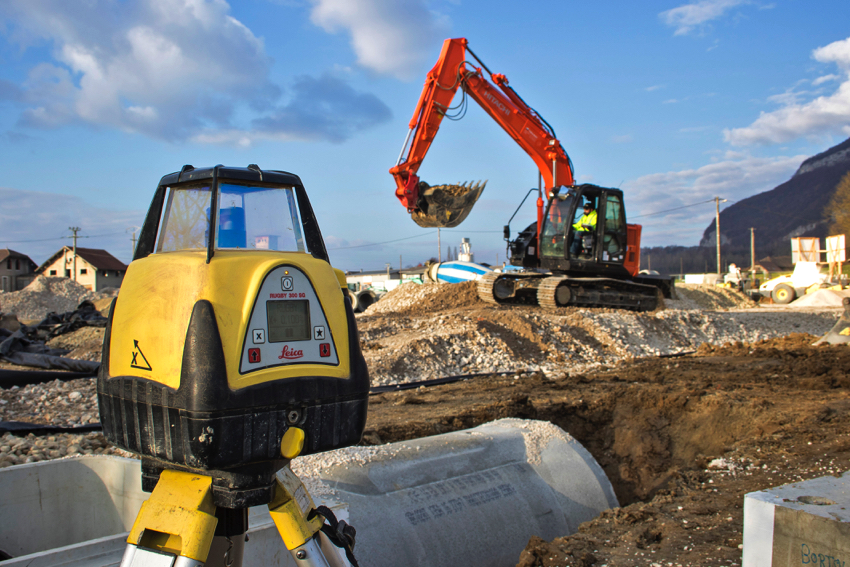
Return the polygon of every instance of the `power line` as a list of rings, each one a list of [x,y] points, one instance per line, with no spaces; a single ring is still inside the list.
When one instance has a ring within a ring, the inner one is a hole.
[[[19,240],[17,241],[0,239],[3,243],[21,243],[40,242],[51,241],[65,239],[70,238],[66,236],[58,237],[44,239],[24,240]]]
[[[353,246],[346,247],[328,248],[328,250],[341,250],[361,248],[366,247],[375,246],[408,240],[425,236],[431,235],[436,233],[436,231],[426,233],[422,234],[393,240],[375,243]]]
[[[21,243],[42,242],[58,240],[69,239],[73,239],[75,236],[60,236],[56,237],[43,239],[19,240],[10,240],[0,239],[0,242],[9,243]],[[123,232],[116,232],[114,233],[110,233],[94,235],[77,236],[76,238],[94,238],[112,236],[126,234]]]
[[[632,219],[644,217],[655,216],[678,210],[692,207],[697,206],[702,204],[714,202],[714,198],[689,205],[686,205],[670,209],[655,212],[641,215],[631,216],[628,218]]]

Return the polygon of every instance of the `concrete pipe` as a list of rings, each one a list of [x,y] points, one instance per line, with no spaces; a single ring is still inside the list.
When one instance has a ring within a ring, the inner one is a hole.
[[[308,488],[317,505],[325,504],[357,529],[356,555],[360,564],[374,567],[463,565],[468,566],[514,566],[532,534],[548,540],[575,532],[579,524],[618,504],[609,481],[592,456],[563,430],[547,422],[505,419],[468,430],[405,442],[369,447],[355,447],[294,459],[292,467]],[[120,563],[129,529],[148,494],[141,491],[139,460],[94,456],[13,466],[0,470],[0,547],[14,557],[3,562],[6,567],[106,567]],[[249,509],[249,542],[245,547],[243,566],[295,566],[264,506]]]
[[[335,493],[334,497],[348,504],[350,522],[357,530],[356,554],[361,564],[376,566],[414,565],[418,567],[454,565],[477,566],[514,566],[532,534],[547,540],[577,532],[578,525],[619,504],[609,481],[595,459],[567,433],[548,422],[505,419],[468,430],[376,447],[357,447],[309,457],[305,467],[316,470],[318,478]],[[300,458],[292,466],[298,472]]]
[[[356,299],[355,312],[365,312],[367,308],[377,301],[377,297],[374,291],[370,289],[365,289],[356,293]]]
[[[826,343],[831,344],[837,344],[850,343],[850,298],[845,297],[842,301],[844,311],[841,316],[827,333],[812,345],[815,346]]]

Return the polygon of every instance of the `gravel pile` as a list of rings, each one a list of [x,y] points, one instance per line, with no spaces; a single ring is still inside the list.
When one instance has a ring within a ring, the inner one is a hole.
[[[554,375],[585,371],[595,366],[646,356],[667,355],[694,350],[702,344],[749,343],[797,332],[822,335],[832,327],[840,312],[835,310],[756,309],[753,301],[739,291],[713,286],[685,285],[677,288],[678,300],[665,300],[665,309],[650,313],[638,313],[620,310],[568,308],[549,313],[531,306],[493,307],[478,300],[474,281],[458,284],[404,284],[386,295],[364,313],[357,315],[362,344],[373,384],[388,385],[458,375],[500,372],[541,372]]]
[[[795,333],[808,333],[819,336],[827,332],[841,314],[842,309],[740,309],[754,304],[739,292],[707,286],[682,286],[677,300],[665,300],[665,309],[648,314],[614,310],[566,308],[552,314],[531,306],[494,307],[477,300],[474,281],[460,284],[405,284],[393,290],[357,318],[363,348],[373,385],[389,385],[459,375],[506,372],[521,376],[537,372],[555,378],[641,357],[690,352],[704,344],[751,343]],[[69,426],[98,421],[94,379],[87,379],[0,390],[0,421],[18,421]],[[55,435],[53,442],[65,448],[41,450],[41,439],[6,435],[0,443],[0,467],[20,462],[20,457],[38,459],[64,455],[86,450],[125,454],[107,445],[101,436]],[[53,340],[51,346],[71,347],[73,357],[98,360],[104,330],[85,328]],[[40,287],[62,290],[76,300],[84,298],[67,279],[58,287],[48,287],[58,278],[41,278]],[[17,293],[28,293],[31,306],[50,293],[36,289]],[[43,302],[52,310],[62,311],[55,296]],[[27,440],[19,446],[18,439]]]
[[[102,296],[93,292],[67,278],[39,276],[21,291],[5,293],[0,296],[0,312],[8,314],[15,314],[20,321],[40,321],[50,312],[63,313],[75,310],[83,300],[94,301]]]
[[[95,383],[94,379],[79,379],[66,382],[55,381],[48,383],[0,390],[0,421],[21,421],[71,427],[99,421]],[[110,445],[101,433],[91,432],[83,434],[64,433],[45,436],[4,434],[0,439],[0,468],[17,464],[29,463],[75,455],[111,454],[129,457],[134,455]]]

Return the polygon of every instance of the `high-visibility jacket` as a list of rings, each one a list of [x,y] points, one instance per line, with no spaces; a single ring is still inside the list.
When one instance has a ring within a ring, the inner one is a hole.
[[[579,231],[583,231],[587,230],[581,225],[587,225],[591,227],[591,230],[595,230],[596,226],[597,218],[597,213],[594,209],[589,213],[583,214],[577,223],[573,225],[574,230]]]

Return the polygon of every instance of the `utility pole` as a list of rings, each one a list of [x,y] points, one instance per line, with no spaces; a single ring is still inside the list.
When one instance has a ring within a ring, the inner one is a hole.
[[[720,215],[719,206],[719,202],[727,202],[727,199],[720,199],[719,197],[715,197],[716,211],[716,236],[717,258],[717,274],[720,275],[721,273],[721,240],[719,224],[719,213]]]
[[[77,233],[82,229],[79,227],[68,227],[73,233],[73,278],[76,283],[77,279],[77,250],[76,252],[77,244]]]
[[[136,235],[136,227],[133,227],[132,243],[131,258],[131,262],[135,255],[136,240],[137,242]]]
[[[751,234],[751,279],[755,280],[755,245],[754,234],[755,228],[751,226],[750,230]]]

